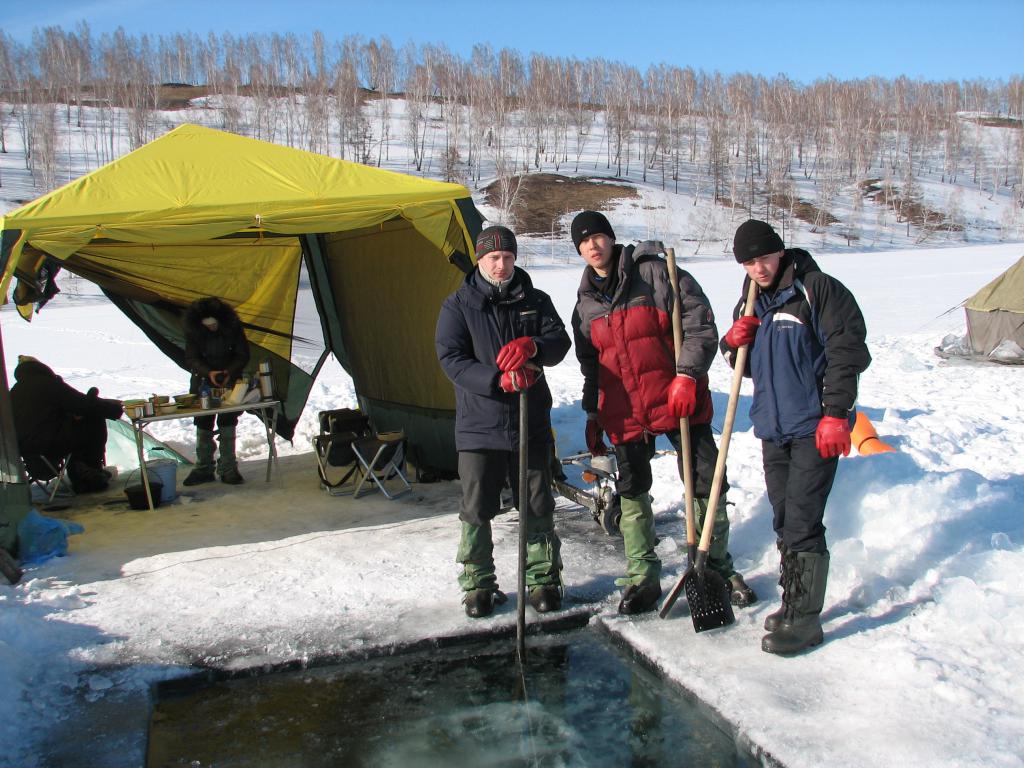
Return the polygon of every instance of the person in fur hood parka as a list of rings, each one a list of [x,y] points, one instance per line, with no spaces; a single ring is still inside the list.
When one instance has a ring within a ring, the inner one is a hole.
[[[186,363],[191,373],[190,392],[198,393],[204,378],[212,387],[231,388],[241,375],[250,357],[249,344],[245,336],[242,323],[234,309],[219,298],[207,297],[194,301],[185,313],[184,326]],[[235,441],[238,412],[216,415],[218,431],[219,456],[214,466],[214,415],[197,416],[194,421],[197,429],[195,466],[183,483],[189,486],[209,482],[215,479],[215,472],[226,484],[238,484],[244,481],[238,470],[235,454]]]

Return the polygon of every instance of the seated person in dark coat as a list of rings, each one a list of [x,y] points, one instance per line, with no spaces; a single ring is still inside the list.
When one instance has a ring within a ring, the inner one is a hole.
[[[110,476],[104,469],[107,434],[106,419],[119,419],[123,412],[120,400],[99,398],[96,387],[83,394],[67,384],[47,366],[32,357],[22,355],[14,372],[15,383],[10,392],[17,440],[30,472],[35,476],[46,476],[45,467],[38,457],[45,456],[54,466],[69,453],[68,475],[77,494],[105,490]]]

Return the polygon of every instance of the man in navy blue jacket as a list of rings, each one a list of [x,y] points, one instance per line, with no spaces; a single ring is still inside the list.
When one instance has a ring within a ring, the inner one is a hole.
[[[482,231],[476,241],[477,267],[467,276],[462,286],[446,299],[439,314],[435,338],[436,351],[443,370],[456,387],[456,443],[463,495],[460,511],[462,530],[457,559],[464,566],[458,582],[463,590],[466,614],[475,618],[489,615],[504,596],[498,589],[493,556],[491,521],[500,511],[500,491],[511,477],[514,503],[527,523],[527,582],[530,602],[539,613],[561,608],[561,576],[560,543],[553,526],[554,501],[551,489],[552,432],[550,423],[551,395],[541,369],[561,362],[570,347],[570,339],[548,295],[534,288],[526,271],[515,267],[517,244],[513,232],[497,225]],[[528,391],[528,514],[524,514],[518,495],[519,400],[521,391]]]
[[[822,272],[807,250],[784,247],[783,241],[768,223],[751,219],[736,229],[733,254],[747,272],[742,297],[752,279],[760,288],[752,316],[743,317],[744,297],[734,309],[735,322],[723,338],[720,347],[731,365],[737,348],[750,344],[749,370],[755,386],[750,414],[755,436],[762,440],[765,478],[781,560],[782,608],[766,617],[762,649],[785,656],[819,644],[824,640],[819,618],[823,605],[829,562],[823,520],[825,507],[836,473],[839,454],[848,455],[851,446],[850,429],[854,421],[858,376],[870,363],[864,318],[851,292],[836,279]]]

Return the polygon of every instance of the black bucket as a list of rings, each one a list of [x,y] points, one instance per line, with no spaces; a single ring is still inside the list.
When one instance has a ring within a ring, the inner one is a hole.
[[[147,501],[145,486],[140,482],[125,487],[125,493],[128,499],[130,508],[138,510],[144,510],[149,509],[149,505]],[[161,506],[162,497],[163,483],[151,479],[149,484],[153,502],[153,508]]]

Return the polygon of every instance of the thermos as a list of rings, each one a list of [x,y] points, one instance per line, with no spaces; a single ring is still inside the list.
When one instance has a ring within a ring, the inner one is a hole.
[[[271,369],[271,365],[269,360],[262,360],[259,365],[259,374],[258,379],[260,392],[263,399],[269,399],[273,397],[273,381]]]
[[[211,394],[210,387],[204,378],[201,384],[199,392],[200,400],[200,407],[203,411],[209,409],[211,405]]]

